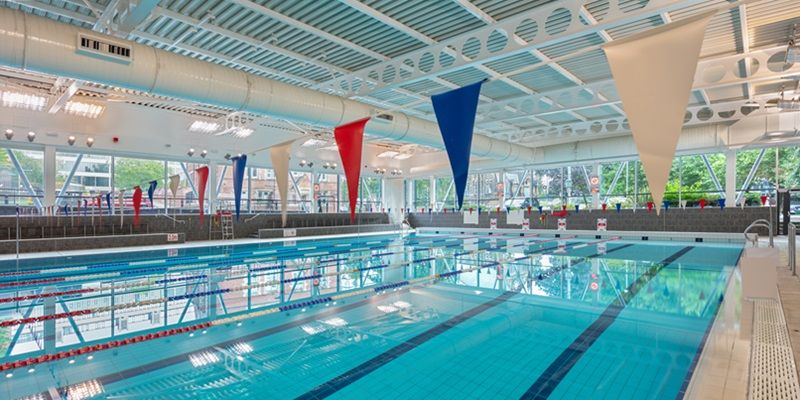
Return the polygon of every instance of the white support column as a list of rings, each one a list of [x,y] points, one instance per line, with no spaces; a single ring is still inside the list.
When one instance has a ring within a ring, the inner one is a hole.
[[[726,161],[725,178],[725,192],[726,198],[730,202],[729,207],[735,207],[736,191],[736,150],[730,150],[725,152]]]
[[[209,170],[207,189],[208,194],[209,214],[214,214],[216,211],[216,204],[217,192],[216,194],[217,186],[217,163],[214,161],[210,161],[208,166]]]
[[[430,186],[429,201],[430,202],[429,207],[432,208],[435,212],[436,208],[437,199],[436,196],[436,179],[433,175],[430,178],[430,183],[429,188]]]
[[[43,156],[44,157],[43,164],[44,197],[43,202],[43,206],[48,207],[54,206],[56,203],[56,154],[55,147],[51,146],[45,146]]]
[[[599,181],[598,187],[596,191],[592,193],[592,209],[600,209],[600,190],[602,181]],[[592,169],[592,175],[598,177],[598,179],[602,179],[600,162],[594,162]]]

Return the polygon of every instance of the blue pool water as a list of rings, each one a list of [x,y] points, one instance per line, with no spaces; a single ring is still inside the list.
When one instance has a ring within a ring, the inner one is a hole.
[[[741,245],[584,239],[512,234],[458,235],[382,235],[216,247],[201,247],[0,262],[0,361],[4,366],[0,398],[55,398],[142,399],[282,399],[286,398],[577,399],[680,399],[741,251]]]

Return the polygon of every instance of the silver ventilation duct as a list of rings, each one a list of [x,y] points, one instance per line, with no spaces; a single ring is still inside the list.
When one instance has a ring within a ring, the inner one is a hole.
[[[19,11],[1,8],[0,16],[0,65],[104,84],[280,118],[331,127],[371,115],[375,111],[373,107],[362,103],[250,74],[237,70],[94,32]],[[443,144],[436,123],[398,113],[391,113],[391,118],[374,118],[367,126],[367,133],[389,139],[442,148]],[[534,149],[475,134],[473,138],[472,155],[501,161],[529,163],[533,161]]]

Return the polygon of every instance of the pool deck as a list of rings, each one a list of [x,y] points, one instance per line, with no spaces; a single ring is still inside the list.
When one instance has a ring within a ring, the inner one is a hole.
[[[790,340],[796,365],[800,365],[800,276],[793,276],[790,270],[784,266],[777,267],[778,288],[781,302],[788,327]],[[785,237],[780,237],[775,240],[775,246],[781,249],[781,264],[787,264],[787,241]],[[796,252],[800,256],[800,249]]]

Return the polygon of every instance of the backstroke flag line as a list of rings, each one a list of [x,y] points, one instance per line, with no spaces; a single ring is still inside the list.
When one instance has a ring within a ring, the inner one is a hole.
[[[237,220],[238,221],[240,215],[241,199],[245,169],[246,169],[247,156],[243,154],[230,159],[233,163],[233,181],[234,191],[235,209]]]
[[[357,204],[359,191],[364,127],[370,118],[368,117],[339,126],[334,129],[334,136],[339,152],[347,182],[351,224],[355,222],[355,212]]]
[[[458,204],[458,210],[462,207],[469,169],[470,156],[475,118],[481,86],[484,81],[480,81],[445,93],[434,95],[431,98],[437,121],[452,169]]]
[[[271,161],[275,177],[280,198],[282,227],[286,227],[288,208],[288,188],[289,170],[290,152],[291,146],[294,140],[279,144],[270,148]]]
[[[679,21],[611,42],[603,47],[606,54],[617,89],[630,124],[632,133],[658,213],[663,201],[663,196],[675,153],[691,91],[698,60],[708,21],[717,12],[713,11]]]

